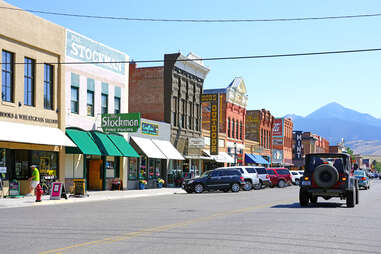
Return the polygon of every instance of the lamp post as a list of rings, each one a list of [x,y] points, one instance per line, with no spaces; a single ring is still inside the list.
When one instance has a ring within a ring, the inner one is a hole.
[[[234,153],[234,164],[236,167],[237,163],[237,145],[235,141],[234,144],[234,150],[235,148]]]

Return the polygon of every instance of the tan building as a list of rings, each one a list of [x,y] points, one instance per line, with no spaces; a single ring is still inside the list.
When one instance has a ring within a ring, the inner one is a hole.
[[[50,175],[63,181],[64,145],[75,146],[66,136],[63,131],[65,127],[65,111],[63,107],[64,99],[64,65],[58,65],[63,59],[65,47],[65,32],[64,28],[49,22],[30,13],[1,9],[2,21],[0,25],[0,49],[2,54],[0,83],[2,94],[0,104],[0,175],[3,180],[17,180],[17,184],[11,186],[15,188],[20,187],[20,194],[26,194],[29,190],[29,183],[27,179],[31,176],[30,165],[34,164],[39,167],[41,175]],[[0,0],[0,7],[15,7]]]

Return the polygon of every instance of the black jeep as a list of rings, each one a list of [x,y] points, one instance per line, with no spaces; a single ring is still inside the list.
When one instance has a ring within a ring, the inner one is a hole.
[[[346,199],[346,203],[347,207],[353,207],[359,203],[358,186],[358,182],[352,173],[350,155],[344,154],[318,153],[320,154],[307,154],[305,161],[305,169],[304,174],[300,182],[300,186],[299,201],[301,206],[307,206],[309,202],[313,203],[317,203],[318,197],[321,197],[327,200],[333,197],[340,197],[341,200]]]

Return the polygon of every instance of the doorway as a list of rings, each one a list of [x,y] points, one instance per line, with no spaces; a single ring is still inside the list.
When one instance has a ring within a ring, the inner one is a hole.
[[[87,177],[88,181],[88,189],[91,190],[102,190],[103,175],[102,174],[102,167],[103,161],[101,160],[89,160],[88,163],[88,173]]]

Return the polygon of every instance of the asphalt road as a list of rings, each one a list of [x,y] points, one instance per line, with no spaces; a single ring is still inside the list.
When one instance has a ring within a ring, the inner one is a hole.
[[[0,209],[0,254],[15,253],[103,253],[220,253],[375,253],[381,253],[381,180],[373,180],[370,190],[360,191],[360,204],[354,208],[346,208],[345,201],[334,199],[327,201],[319,200],[319,205],[301,208],[298,203],[298,188],[294,186],[282,189],[278,188],[247,192],[233,193],[218,192],[198,194],[178,194],[166,196],[61,205]]]

